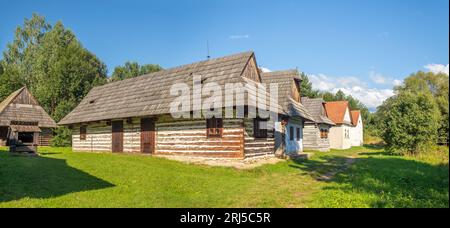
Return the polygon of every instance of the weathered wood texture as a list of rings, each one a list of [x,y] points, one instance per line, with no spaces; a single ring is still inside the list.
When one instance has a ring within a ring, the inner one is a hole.
[[[257,82],[261,82],[260,74],[256,63],[256,59],[253,57],[252,57],[245,68],[243,74],[243,76],[252,80],[253,81]]]
[[[86,130],[86,140],[80,140],[80,125],[74,125],[72,132],[72,146],[74,151],[104,152],[112,152],[112,126],[107,124],[104,120],[103,122],[92,123],[87,125]],[[140,118],[133,118],[131,123],[124,120],[123,145],[123,152],[132,153],[140,153]]]
[[[8,131],[8,127],[0,127],[0,146],[6,146],[7,138]]]
[[[207,157],[218,157],[239,158],[243,158],[242,145],[242,138],[243,134],[242,121],[241,119],[223,119],[223,134],[222,138],[208,138],[206,131],[206,120],[202,119],[194,120],[174,120],[169,117],[165,118],[162,118],[156,122],[156,149],[155,154],[170,155],[183,155]]]
[[[175,155],[208,157],[227,158],[244,158],[244,124],[242,119],[223,119],[223,138],[208,138],[206,134],[206,120],[202,119],[194,120],[175,120],[167,116],[156,121],[155,154],[164,155]],[[112,152],[112,127],[107,125],[105,121],[87,125],[86,132],[86,140],[80,140],[80,125],[73,126],[72,141],[74,151],[100,152]],[[124,121],[124,152],[133,153],[141,153],[141,130],[140,119],[134,118],[131,124]],[[251,147],[255,147],[254,151],[261,148],[266,149],[266,147],[262,147],[260,143],[268,144],[264,142],[258,142],[247,145]],[[270,153],[266,150],[263,154]],[[248,121],[251,125],[253,121]],[[254,156],[259,154],[252,154]]]
[[[38,140],[39,146],[49,146],[51,145],[51,141],[53,137],[53,133],[52,129],[48,128],[41,128],[41,132],[39,134],[39,138]]]
[[[305,124],[303,131],[303,135],[304,139],[303,142],[303,146],[305,150],[330,151],[330,142],[328,138],[321,138],[320,135],[320,128],[329,129],[329,125],[318,125],[311,123],[313,124]]]
[[[267,134],[267,138],[254,138],[254,123],[253,119],[244,119],[245,133],[245,138],[244,147],[245,157],[248,158],[269,155],[273,155],[275,151],[274,129],[268,129]]]
[[[39,127],[56,127],[56,124],[51,118],[45,111],[37,102],[28,90],[24,87],[16,91],[9,96],[5,100],[0,103],[0,126],[10,126],[11,121],[28,122],[38,122]]]

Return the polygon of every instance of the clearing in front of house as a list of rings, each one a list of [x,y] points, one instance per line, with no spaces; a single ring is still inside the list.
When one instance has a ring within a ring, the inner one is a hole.
[[[430,152],[428,156],[416,157],[404,157],[387,154],[382,148],[366,147],[358,147],[342,151],[334,150],[328,153],[314,153],[312,159],[305,161],[284,161],[248,170],[187,164],[156,157],[114,154],[74,153],[68,148],[40,147],[40,157],[11,156],[4,147],[0,149],[0,207],[449,207],[449,190],[448,149],[438,152]]]

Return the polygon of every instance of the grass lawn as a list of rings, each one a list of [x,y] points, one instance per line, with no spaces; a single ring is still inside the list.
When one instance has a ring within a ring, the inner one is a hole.
[[[0,207],[449,207],[449,188],[448,149],[443,152],[434,152],[422,157],[403,157],[386,154],[381,148],[369,147],[360,147],[342,151],[334,151],[327,153],[314,153],[313,158],[308,161],[286,161],[249,170],[191,165],[156,157],[112,154],[98,154],[71,152],[71,148],[40,148],[41,157],[10,156],[4,146],[0,151]],[[322,180],[319,176],[336,174],[328,180]],[[353,158],[349,164],[349,156]]]

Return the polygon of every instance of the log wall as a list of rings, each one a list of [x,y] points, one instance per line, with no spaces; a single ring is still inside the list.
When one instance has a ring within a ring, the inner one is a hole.
[[[223,119],[223,134],[222,138],[208,138],[206,134],[206,120],[202,119],[190,120],[175,120],[168,116],[158,118],[155,124],[156,133],[155,146],[155,154],[160,155],[176,155],[219,158],[249,158],[259,156],[274,154],[274,130],[268,130],[268,138],[262,139],[255,139],[253,136],[253,119]],[[112,148],[112,127],[104,121],[88,124],[86,128],[86,140],[80,140],[80,125],[73,126],[72,131],[72,143],[74,151],[91,152],[111,152]],[[131,123],[124,122],[124,152],[133,153],[140,153],[140,118],[134,118]]]
[[[194,120],[175,120],[168,118],[162,118],[156,122],[156,154],[169,155],[184,155],[204,157],[241,158],[244,158],[243,143],[244,138],[243,125],[243,120],[239,119],[223,119],[223,134],[222,138],[208,138],[206,134],[206,120],[202,119]]]
[[[268,129],[267,138],[254,138],[254,123],[253,119],[244,119],[245,133],[245,142],[244,146],[245,150],[245,158],[250,158],[254,157],[270,155],[274,155],[275,151],[274,129]]]
[[[329,127],[325,125],[320,126],[315,124],[305,124],[305,126],[303,130],[304,135],[302,136],[304,137],[303,144],[305,150],[327,151],[331,150],[330,149],[330,142],[328,138],[324,139],[323,140],[320,136],[320,127],[329,129]]]
[[[86,128],[86,140],[80,140],[80,125],[75,125],[72,131],[72,146],[74,151],[101,152],[111,152],[112,148],[112,127],[104,121],[99,122],[88,124]],[[140,118],[133,118],[131,124],[124,120],[124,124],[123,145],[124,152],[133,153],[140,153]]]
[[[52,129],[48,128],[41,128],[41,132],[39,134],[39,138],[38,140],[39,146],[49,146],[51,145],[51,141],[53,137],[53,133]]]

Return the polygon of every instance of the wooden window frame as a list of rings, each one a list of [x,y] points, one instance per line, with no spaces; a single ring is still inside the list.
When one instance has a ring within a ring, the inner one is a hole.
[[[266,127],[267,125],[268,120],[266,119],[255,118],[254,121],[254,137],[257,138],[268,138],[268,133],[267,129],[260,129],[260,122],[266,122]]]
[[[222,138],[223,134],[223,121],[221,118],[217,118],[213,117],[214,118],[206,119],[206,130],[207,138]]]
[[[297,127],[296,130],[296,137],[297,141],[300,141],[300,132],[301,132],[299,127]]]
[[[328,139],[328,135],[329,133],[328,129],[320,129],[320,138],[323,139]]]
[[[80,128],[80,141],[85,141],[87,137],[86,138],[87,132],[87,126],[83,125],[81,125]]]

